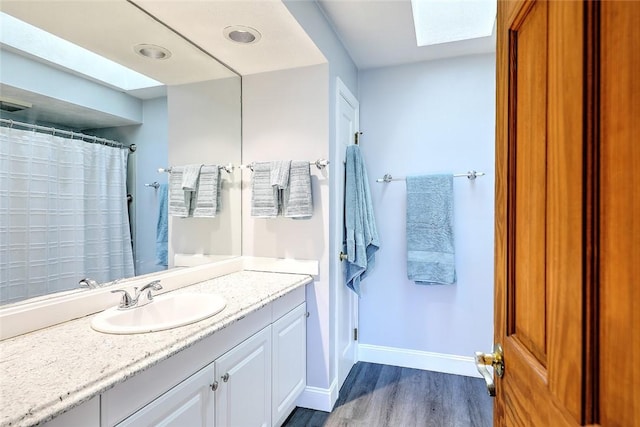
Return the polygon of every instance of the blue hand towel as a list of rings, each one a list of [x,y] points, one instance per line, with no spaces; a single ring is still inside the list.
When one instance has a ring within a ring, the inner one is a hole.
[[[271,186],[271,162],[254,162],[253,165],[251,201],[251,216],[265,218],[277,218],[279,205],[278,200],[278,189]]]
[[[408,278],[419,284],[452,284],[456,283],[453,219],[453,175],[430,175],[428,176],[410,176],[406,177],[407,197],[406,228],[407,240],[407,266]]]
[[[156,235],[156,265],[168,266],[168,184],[160,184],[158,194],[159,198],[158,209],[158,215]]]
[[[283,190],[282,201],[282,212],[284,217],[298,219],[308,219],[312,217],[313,213],[313,205],[311,184],[310,163],[307,161],[292,161],[290,166],[289,185]]]
[[[197,191],[200,172],[203,165],[201,164],[191,164],[183,167],[182,186],[183,191],[190,191],[192,192]]]
[[[346,270],[346,286],[353,290],[356,294],[360,295],[360,283],[367,275],[375,263],[375,254],[379,247],[379,240],[375,220],[366,170],[363,158],[358,145],[347,146],[346,157],[345,208],[345,225],[347,261]]]
[[[286,161],[274,161],[270,162],[270,182],[277,196],[277,200],[278,212],[279,214],[283,212],[284,202],[284,191],[289,188],[289,184],[291,164],[291,159]]]
[[[193,212],[193,217],[215,217],[220,210],[221,190],[221,185],[220,168],[216,165],[205,165],[200,170],[196,195],[195,206]]]
[[[289,179],[291,164],[291,160],[286,161],[274,161],[270,163],[270,182],[272,187],[282,190],[288,188],[289,184]]]
[[[195,200],[195,192],[183,190],[182,186],[184,167],[180,166],[173,166],[169,179],[169,215],[181,217],[189,217],[192,213]]]

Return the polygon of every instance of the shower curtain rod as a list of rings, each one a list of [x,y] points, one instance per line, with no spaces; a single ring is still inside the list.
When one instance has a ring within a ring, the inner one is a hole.
[[[0,124],[4,125],[7,127],[12,128],[15,126],[24,127],[31,130],[40,131],[44,133],[50,133],[54,135],[58,134],[70,136],[72,139],[76,138],[85,142],[101,144],[124,149],[129,149],[132,153],[136,149],[135,144],[128,146],[120,142],[116,141],[76,132],[38,125],[16,121],[8,119],[0,118]]]

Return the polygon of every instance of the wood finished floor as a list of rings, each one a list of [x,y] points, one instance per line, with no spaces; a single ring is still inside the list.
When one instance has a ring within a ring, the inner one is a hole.
[[[331,413],[301,408],[296,408],[283,427],[427,427],[492,427],[492,398],[488,396],[483,379],[362,362],[358,362],[351,370],[340,392],[340,397]]]

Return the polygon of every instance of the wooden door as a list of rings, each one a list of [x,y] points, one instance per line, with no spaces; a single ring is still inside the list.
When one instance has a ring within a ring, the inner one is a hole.
[[[495,426],[639,426],[640,345],[638,305],[640,301],[640,220],[640,179],[632,172],[640,163],[640,86],[637,75],[640,64],[640,2],[540,1],[499,1],[498,10],[496,168],[495,339],[504,349],[505,377],[496,380]]]

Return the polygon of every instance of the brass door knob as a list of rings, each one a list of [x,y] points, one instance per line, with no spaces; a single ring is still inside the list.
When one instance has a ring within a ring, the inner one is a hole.
[[[486,383],[487,389],[490,396],[496,396],[494,379],[486,366],[492,366],[496,375],[501,378],[504,376],[504,356],[501,344],[494,344],[493,353],[489,354],[481,352],[475,352],[475,362],[477,370],[483,377]]]
[[[344,261],[348,259],[348,255],[344,253],[341,251],[339,254],[339,259],[340,261]]]

